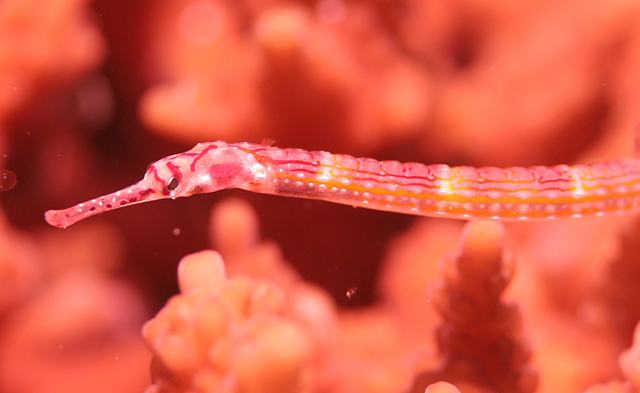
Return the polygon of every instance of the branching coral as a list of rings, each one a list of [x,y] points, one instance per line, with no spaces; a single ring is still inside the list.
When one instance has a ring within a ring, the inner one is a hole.
[[[611,264],[604,290],[605,311],[610,315],[609,321],[614,329],[618,330],[622,337],[630,337],[634,326],[640,318],[640,299],[637,294],[640,283],[640,244],[637,239],[640,234],[640,220],[635,220],[626,230],[621,238],[621,242],[619,256]]]
[[[387,33],[377,28],[380,16],[362,5],[339,1],[323,1],[314,9],[304,4],[276,2],[256,5],[256,9],[235,7],[220,1],[182,1],[158,11],[160,34],[166,44],[154,48],[154,58],[160,58],[165,67],[156,72],[167,75],[171,82],[151,88],[142,100],[141,113],[146,122],[161,133],[192,142],[221,138],[230,139],[256,139],[258,129],[268,129],[269,136],[293,144],[307,143],[315,135],[321,136],[325,146],[346,138],[369,148],[380,145],[385,137],[398,138],[417,133],[418,126],[428,118],[430,76],[420,71],[419,65],[395,46]],[[301,126],[307,130],[302,139],[299,130]],[[359,45],[365,39],[370,45]]]
[[[631,86],[609,85],[610,80],[618,80],[616,72],[608,72],[617,54],[636,56],[637,46],[630,37],[637,36],[632,31],[637,28],[639,11],[638,3],[623,1],[605,4],[592,3],[587,6],[583,2],[571,0],[546,4],[530,1],[507,4],[496,2],[478,2],[463,0],[443,3],[413,0],[406,2],[410,10],[400,27],[401,37],[413,54],[438,71],[434,78],[439,81],[439,96],[433,112],[433,125],[438,132],[421,134],[424,147],[437,156],[439,151],[458,151],[468,157],[477,157],[496,165],[506,162],[540,160],[541,154],[553,159],[554,152],[544,148],[551,140],[561,145],[565,155],[575,154],[592,139],[602,125],[607,126],[607,95],[628,91],[637,98],[637,81],[634,94]],[[613,134],[626,131],[627,141],[637,117],[615,113],[617,123],[608,130]],[[594,19],[602,29],[595,33],[592,28]],[[571,10],[577,5],[581,6],[579,14]],[[563,23],[569,14],[572,20],[571,24]],[[609,34],[600,34],[604,29]]]
[[[224,256],[229,275],[243,274],[255,278],[268,279],[290,290],[300,278],[296,271],[283,261],[283,257],[279,247],[272,242],[261,240],[258,219],[256,212],[245,200],[237,198],[231,198],[223,201],[212,209],[210,217],[209,230],[210,245]]]
[[[460,393],[460,391],[454,386],[448,383],[444,382],[438,382],[431,385],[430,385],[426,388],[425,393]]]
[[[88,0],[58,0],[45,2],[16,0],[7,0],[0,3],[0,35],[4,44],[0,46],[0,119],[4,119],[10,113],[33,98],[44,86],[55,86],[62,87],[97,65],[104,55],[104,41],[86,13]],[[19,37],[19,39],[10,39],[10,37]]]
[[[55,393],[60,392],[134,392],[142,390],[146,379],[149,357],[139,336],[139,327],[144,318],[139,297],[130,285],[107,277],[94,271],[74,271],[58,275],[45,285],[40,285],[37,292],[19,304],[19,312],[14,312],[4,318],[0,338],[0,390],[7,392]]]
[[[619,363],[624,375],[632,384],[636,390],[640,390],[640,322],[636,327],[634,334],[632,347],[621,354],[619,359]]]
[[[633,339],[633,343],[632,347],[624,351],[619,357],[619,364],[625,378],[625,381],[616,380],[605,383],[597,384],[589,388],[585,393],[634,393],[640,391],[640,322],[636,327]]]
[[[257,281],[242,277],[227,279],[222,259],[218,253],[206,251],[185,257],[180,263],[178,275],[181,293],[170,300],[167,306],[153,319],[145,325],[143,334],[154,355],[153,379],[155,383],[146,392],[296,392],[305,390],[310,382],[308,366],[311,362],[312,344],[308,335],[299,323],[292,319],[286,308],[285,295],[280,288],[270,283]]]
[[[192,389],[227,391],[273,389],[328,393],[353,392],[400,393],[413,383],[416,392],[532,391],[537,373],[539,393],[578,392],[597,381],[614,381],[592,386],[588,392],[637,392],[637,337],[631,349],[615,361],[638,322],[638,223],[621,233],[626,217],[565,222],[508,224],[505,244],[518,254],[519,273],[505,293],[513,257],[501,251],[501,229],[476,223],[465,230],[460,254],[446,257],[439,273],[436,261],[455,246],[462,222],[420,220],[305,201],[248,195],[249,203],[204,196],[136,208],[62,231],[46,228],[41,213],[129,184],[154,159],[189,148],[178,144],[223,139],[233,142],[276,139],[278,146],[326,150],[382,159],[481,166],[574,163],[629,156],[640,94],[640,3],[632,1],[429,1],[257,0],[249,1],[193,0],[130,2],[103,0],[0,0],[0,168],[16,172],[18,184],[0,195],[0,390],[8,392],[139,391],[147,385],[149,357],[138,333],[145,317],[139,294],[128,281],[133,281],[153,309],[175,291],[175,264],[181,257],[180,291],[146,328],[145,335],[154,354],[152,392]],[[94,110],[103,91],[113,91],[114,112],[104,111],[103,128],[87,127],[83,110]],[[83,90],[76,82],[95,73],[102,67],[105,78]],[[226,267],[215,253],[191,254],[208,246],[220,251]],[[529,364],[528,340],[534,352]],[[204,212],[216,205],[210,219]]]
[[[362,391],[388,393],[406,390],[413,370],[413,355],[417,349],[400,334],[401,325],[389,308],[373,308],[357,312],[339,311],[333,301],[324,290],[302,279],[295,269],[284,261],[278,246],[268,241],[259,241],[256,213],[244,200],[229,199],[222,202],[212,210],[210,230],[213,244],[228,256],[226,260],[230,277],[241,277],[247,275],[260,280],[267,279],[278,284],[286,292],[290,316],[300,323],[313,340],[314,353],[313,374],[317,376],[308,391],[346,392],[357,392]]]
[[[515,268],[513,255],[503,250],[503,227],[498,223],[477,221],[468,224],[463,234],[459,253],[446,255],[441,262],[441,269],[445,279],[434,284],[432,293],[434,301],[444,320],[437,333],[439,347],[446,360],[441,371],[427,373],[418,378],[414,391],[421,391],[425,384],[444,377],[451,378],[456,382],[468,383],[497,392],[534,392],[536,385],[537,377],[535,372],[525,365],[532,351],[523,333],[521,317],[517,305],[500,303],[500,296],[511,279]]]
[[[8,310],[16,306],[26,297],[34,292],[41,281],[43,273],[37,253],[37,249],[35,245],[29,238],[22,234],[12,232],[4,216],[0,213],[0,316],[4,315]]]

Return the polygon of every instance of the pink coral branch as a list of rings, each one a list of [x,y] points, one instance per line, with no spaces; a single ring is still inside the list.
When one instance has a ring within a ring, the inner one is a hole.
[[[640,220],[635,220],[622,235],[620,253],[611,264],[603,289],[603,298],[605,310],[610,316],[609,321],[613,324],[613,328],[619,332],[621,336],[626,338],[631,337],[635,325],[640,318],[640,299],[638,295],[638,289],[640,285],[640,243],[638,239],[640,232]]]
[[[447,255],[441,260],[442,280],[432,285],[431,292],[438,310],[445,320],[437,331],[438,345],[446,360],[440,370],[426,373],[418,377],[414,385],[414,392],[422,392],[425,386],[438,380],[452,378],[454,382],[466,382],[498,392],[533,392],[537,384],[537,374],[526,365],[532,352],[523,333],[520,313],[516,305],[500,302],[501,294],[512,278],[515,266],[513,255],[503,250],[503,226],[499,223],[480,221],[467,224],[461,238],[460,252]]]
[[[143,334],[154,355],[153,368],[153,385],[146,391],[163,393],[188,391],[225,392],[301,392],[308,384],[312,347],[309,335],[286,312],[284,292],[276,285],[263,281],[257,281],[243,277],[227,279],[222,257],[215,251],[204,251],[184,257],[179,266],[178,277],[181,293],[172,298],[156,317],[144,325]]]

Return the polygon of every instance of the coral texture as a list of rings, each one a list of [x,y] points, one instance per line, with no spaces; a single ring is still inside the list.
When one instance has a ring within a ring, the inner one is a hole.
[[[438,347],[445,359],[442,369],[434,374],[430,371],[418,378],[414,392],[422,391],[425,382],[445,377],[456,382],[471,381],[492,391],[501,392],[534,392],[538,375],[526,365],[532,351],[523,331],[521,315],[516,305],[501,303],[500,296],[511,280],[515,267],[514,256],[503,250],[503,227],[500,223],[478,221],[469,223],[461,237],[460,252],[445,256],[440,263],[444,280],[433,282],[432,295],[435,306],[443,316],[443,323],[437,330]]]
[[[152,378],[155,382],[146,392],[296,392],[308,390],[309,376],[308,366],[311,361],[312,345],[310,338],[300,324],[290,317],[286,309],[285,296],[282,289],[272,284],[239,277],[231,280],[227,279],[222,258],[217,252],[204,251],[186,257],[180,262],[178,276],[181,294],[173,297],[159,314],[145,325],[143,334],[154,355]]]
[[[438,382],[428,386],[425,391],[425,393],[460,393],[460,391],[454,386],[448,383],[444,382]]]
[[[581,163],[633,155],[633,131],[640,119],[640,2],[624,0],[589,2],[577,0],[541,1],[317,0],[142,0],[4,0],[0,2],[0,282],[0,391],[9,393],[78,392],[238,391],[363,392],[638,392],[639,250],[640,225],[636,216],[615,216],[574,221],[528,222],[499,225],[411,217],[310,201],[231,191],[133,207],[96,217],[64,230],[48,227],[42,213],[111,192],[139,180],[149,163],[202,141],[277,141],[277,145],[393,160],[478,166],[545,165]]]
[[[636,327],[633,339],[633,346],[621,354],[619,359],[619,363],[624,375],[633,385],[636,390],[640,390],[640,322]]]
[[[605,383],[596,384],[588,389],[585,393],[632,393],[640,391],[640,324],[638,324],[635,330],[633,340],[633,345],[628,349],[622,352],[619,358],[619,364],[625,380],[615,380]]]

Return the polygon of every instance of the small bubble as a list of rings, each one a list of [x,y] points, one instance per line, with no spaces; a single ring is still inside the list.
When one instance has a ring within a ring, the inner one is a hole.
[[[175,228],[172,230],[172,234],[175,236],[179,236],[181,232],[180,228]]]
[[[17,175],[13,171],[2,169],[0,172],[0,192],[10,191],[17,183]]]

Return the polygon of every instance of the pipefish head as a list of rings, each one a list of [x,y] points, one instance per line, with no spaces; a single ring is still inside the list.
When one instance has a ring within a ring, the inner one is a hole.
[[[189,196],[199,193],[207,193],[229,188],[240,187],[256,177],[255,168],[255,156],[243,150],[237,145],[231,145],[218,141],[219,142],[201,143],[189,151],[164,158],[150,165],[145,175],[145,181],[157,196],[159,198],[173,198]]]
[[[64,210],[50,210],[45,213],[45,219],[52,225],[63,228],[86,218],[108,211],[131,205],[160,199],[190,196],[197,193],[212,192],[228,188],[239,187],[255,180],[260,175],[263,179],[265,171],[261,170],[256,171],[255,157],[236,145],[229,145],[224,142],[200,143],[189,151],[164,158],[150,165],[141,181],[116,192],[93,199]]]

